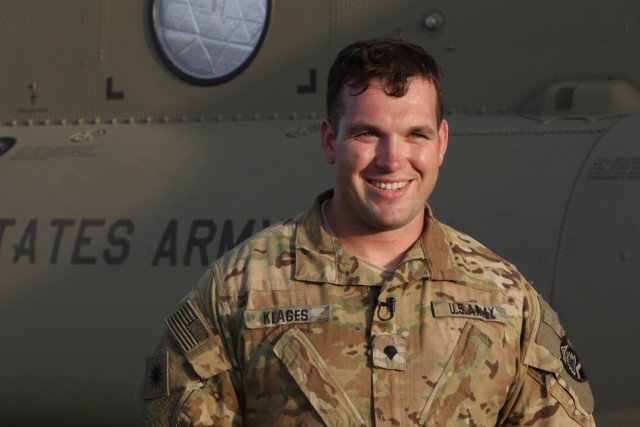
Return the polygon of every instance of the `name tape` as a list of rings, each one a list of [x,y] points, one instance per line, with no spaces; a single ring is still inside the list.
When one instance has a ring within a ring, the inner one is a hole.
[[[312,323],[325,322],[331,319],[331,305],[321,305],[323,306],[299,307],[291,307],[273,308],[257,310],[246,310],[244,313],[245,326],[250,329],[279,326],[284,325],[302,323]]]

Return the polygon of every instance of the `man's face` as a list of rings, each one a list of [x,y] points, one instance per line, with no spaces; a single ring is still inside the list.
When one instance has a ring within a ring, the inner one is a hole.
[[[350,88],[344,86],[341,93],[342,113],[337,131],[326,119],[322,125],[321,131],[324,150],[328,163],[336,165],[334,194],[332,209],[340,219],[346,221],[354,232],[368,232],[399,229],[415,221],[423,221],[424,204],[434,189],[447,146],[448,126],[444,119],[438,129],[436,110],[436,93],[432,84],[424,79],[413,79],[404,97],[393,97],[386,94],[379,81],[373,80],[365,92],[354,96],[350,94]]]

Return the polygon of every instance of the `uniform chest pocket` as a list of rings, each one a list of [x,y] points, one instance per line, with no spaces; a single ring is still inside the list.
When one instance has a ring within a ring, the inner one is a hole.
[[[297,384],[316,411],[327,425],[354,426],[365,426],[364,421],[331,370],[304,333],[297,329],[290,329],[278,340],[273,349],[274,353],[283,363]]]
[[[476,399],[473,392],[472,382],[477,380],[476,376],[484,368],[490,348],[493,344],[492,340],[476,326],[471,322],[467,322],[464,327],[452,354],[425,405],[419,419],[419,425],[426,426],[456,425],[460,411],[465,405],[465,400],[472,404],[471,399]],[[447,420],[447,424],[443,424],[443,420]]]

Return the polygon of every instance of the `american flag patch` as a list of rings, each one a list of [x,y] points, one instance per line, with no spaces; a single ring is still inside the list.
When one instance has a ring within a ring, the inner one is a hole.
[[[167,318],[166,322],[172,334],[184,352],[188,353],[206,341],[209,337],[209,332],[202,315],[196,305],[195,305],[188,299],[177,311]]]

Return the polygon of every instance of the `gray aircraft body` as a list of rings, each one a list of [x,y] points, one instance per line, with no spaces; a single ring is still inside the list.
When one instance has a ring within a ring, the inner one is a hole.
[[[446,115],[451,129],[449,149],[431,205],[438,219],[471,235],[514,263],[555,308],[581,358],[596,398],[595,416],[599,426],[633,426],[640,418],[639,371],[636,367],[640,330],[635,301],[640,295],[640,91],[640,2],[621,0],[512,1],[424,0],[216,0],[3,0],[0,18],[0,332],[0,409],[2,425],[139,426],[132,395],[162,328],[162,322],[211,262],[250,234],[306,208],[318,193],[332,186],[332,172],[320,150],[319,124],[323,117],[327,71],[338,50],[355,39],[400,35],[432,52],[444,70]]]

